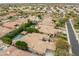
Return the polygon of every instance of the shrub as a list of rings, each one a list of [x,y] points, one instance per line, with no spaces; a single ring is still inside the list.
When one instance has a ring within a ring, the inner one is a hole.
[[[60,20],[56,23],[56,27],[64,27],[65,23],[65,21],[61,19],[62,20]]]
[[[28,44],[22,41],[17,41],[15,44],[16,47],[23,50],[28,50]]]
[[[60,33],[57,37],[59,38],[67,41],[67,37],[66,34]]]
[[[1,40],[5,43],[11,45],[12,43],[12,39],[8,38],[9,37],[5,37]]]
[[[56,48],[59,49],[57,48],[64,49],[68,50],[69,46],[67,42],[64,40],[60,39],[56,41]]]
[[[42,19],[42,16],[40,15],[37,16],[39,17],[37,18]]]
[[[79,29],[79,25],[75,25],[73,26],[77,29]]]
[[[28,23],[24,24],[27,26],[25,27],[28,27],[32,25],[36,25],[37,24],[33,22],[28,19]]]
[[[12,19],[14,17],[10,16],[9,15],[8,19]]]
[[[67,51],[63,49],[57,49],[55,53],[56,56],[69,56],[69,55],[68,51]]]
[[[14,30],[10,32],[1,38],[4,39],[2,38],[7,37],[11,39],[12,39],[21,32],[23,31],[22,25],[24,24],[22,24],[19,28]]]
[[[64,40],[60,39],[56,41],[56,48],[55,55],[60,56],[64,56],[69,55],[69,46],[67,42]]]
[[[28,27],[27,26],[26,31],[30,33],[34,32],[38,33],[39,32],[38,29],[30,27]]]
[[[35,32],[40,32],[36,29],[35,28],[35,27],[31,25],[36,25],[34,23],[30,22],[29,23],[25,23],[23,24],[18,28],[10,32],[4,36],[0,38],[6,43],[11,44],[13,42],[11,42],[14,37],[23,31],[26,31],[30,33]],[[9,41],[10,41],[10,42],[9,43]]]
[[[78,22],[73,26],[77,29],[79,29],[79,22]]]

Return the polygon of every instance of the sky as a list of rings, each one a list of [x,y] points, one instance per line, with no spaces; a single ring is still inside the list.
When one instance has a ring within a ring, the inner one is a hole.
[[[79,0],[0,0],[0,3],[79,3]]]

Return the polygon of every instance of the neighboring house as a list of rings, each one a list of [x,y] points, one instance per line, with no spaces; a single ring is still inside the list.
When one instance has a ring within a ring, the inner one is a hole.
[[[2,52],[1,54],[0,52],[0,56],[32,56],[32,53],[30,52],[21,50],[16,48],[17,47],[11,46],[10,47],[3,51]]]

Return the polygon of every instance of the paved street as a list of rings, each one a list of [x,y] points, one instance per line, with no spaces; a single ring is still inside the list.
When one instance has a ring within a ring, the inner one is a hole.
[[[72,52],[75,56],[79,56],[79,45],[77,39],[76,41],[76,37],[72,27],[70,21],[67,22],[67,26],[69,37],[71,46]]]

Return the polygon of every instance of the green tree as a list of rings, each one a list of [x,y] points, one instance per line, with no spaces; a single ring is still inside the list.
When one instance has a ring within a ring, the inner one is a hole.
[[[40,31],[38,29],[30,27],[28,27],[27,26],[26,31],[30,33],[34,32],[38,33]]]

